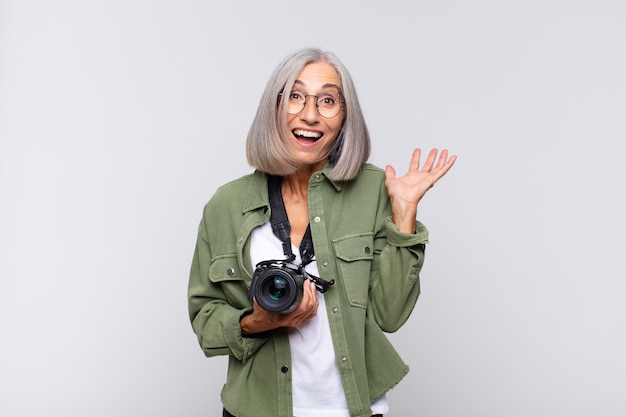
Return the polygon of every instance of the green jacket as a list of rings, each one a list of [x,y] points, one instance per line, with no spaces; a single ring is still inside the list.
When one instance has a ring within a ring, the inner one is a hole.
[[[427,231],[421,223],[416,222],[416,234],[402,234],[391,221],[389,199],[384,183],[384,171],[367,163],[355,181],[335,182],[326,177],[329,165],[311,177],[308,192],[310,222],[316,257],[321,278],[336,281],[334,285],[324,294],[336,358],[351,417],[370,417],[370,403],[396,385],[409,371],[383,332],[395,332],[409,318],[419,294],[419,273],[423,263]],[[206,205],[199,228],[188,288],[189,312],[193,329],[206,356],[230,355],[227,379],[222,391],[222,401],[226,409],[238,417],[292,417],[290,348],[286,331],[279,329],[253,337],[241,335],[239,319],[253,310],[247,294],[253,271],[249,253],[251,230],[269,221],[270,212],[266,175],[257,171],[221,187]]]

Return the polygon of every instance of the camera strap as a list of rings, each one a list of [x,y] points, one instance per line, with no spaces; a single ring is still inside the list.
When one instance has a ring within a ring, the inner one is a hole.
[[[277,261],[273,260],[260,263],[257,266],[265,267],[277,264],[282,268],[286,267],[290,269],[287,265],[295,260],[295,256],[292,252],[290,234],[291,229],[284,204],[281,189],[282,177],[276,176],[268,176],[268,191],[271,210],[270,221],[273,233],[282,241],[283,251],[287,259],[283,261]],[[319,292],[324,293],[330,286],[334,284],[334,280],[327,281],[306,272],[304,267],[313,261],[314,257],[314,253],[311,229],[309,224],[299,247],[301,263],[297,268],[297,271],[315,284],[316,288]]]
[[[291,229],[284,204],[281,189],[282,178],[278,176],[268,176],[268,191],[271,210],[270,220],[273,233],[282,241],[283,250],[285,255],[290,258],[294,257],[291,246],[290,233]],[[300,245],[300,254],[302,266],[311,263],[314,257],[314,252],[311,232],[309,223]]]

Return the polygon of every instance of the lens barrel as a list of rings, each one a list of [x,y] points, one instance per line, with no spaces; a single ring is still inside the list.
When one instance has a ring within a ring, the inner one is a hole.
[[[302,298],[303,292],[303,277],[295,271],[289,268],[283,267],[263,267],[256,270],[253,277],[249,291],[249,299],[255,298],[260,307],[270,312],[285,313],[289,313],[296,309]]]

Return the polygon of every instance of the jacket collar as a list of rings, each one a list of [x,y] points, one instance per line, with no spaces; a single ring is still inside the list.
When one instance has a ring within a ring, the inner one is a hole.
[[[248,196],[243,208],[243,213],[263,208],[269,208],[269,204],[267,180],[267,174],[257,170],[251,175],[251,179],[249,183]],[[328,175],[333,166],[327,163],[320,172],[312,175],[323,175],[326,180],[334,187],[337,192],[341,191],[343,183],[340,181],[331,180]]]
[[[256,170],[251,176],[248,189],[246,202],[243,207],[243,211],[244,213],[262,208],[269,208],[269,204],[267,180],[267,175],[264,173]]]
[[[343,182],[339,181],[333,180],[329,178],[329,174],[332,168],[331,164],[327,162],[323,169],[322,168],[321,174],[325,176],[325,177],[328,181],[335,189],[335,190],[339,192],[342,188]]]

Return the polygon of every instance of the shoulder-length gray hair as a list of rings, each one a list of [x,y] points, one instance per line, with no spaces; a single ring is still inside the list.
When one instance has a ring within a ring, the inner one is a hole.
[[[369,157],[371,144],[369,134],[358,100],[353,82],[347,70],[340,60],[332,53],[312,48],[305,48],[294,52],[285,58],[274,71],[266,86],[247,137],[246,153],[249,164],[259,170],[268,174],[285,176],[294,172],[298,166],[288,153],[283,137],[286,133],[286,106],[281,105],[283,97],[288,97],[295,80],[305,66],[311,63],[324,62],[333,66],[338,74],[344,99],[344,118],[342,128],[328,155],[332,168],[329,174],[331,179],[342,181],[354,179]]]

